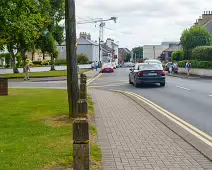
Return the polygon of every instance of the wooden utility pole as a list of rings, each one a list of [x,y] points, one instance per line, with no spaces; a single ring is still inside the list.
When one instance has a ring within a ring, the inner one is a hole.
[[[65,0],[65,19],[66,39],[66,49],[67,69],[67,86],[68,92],[69,112],[69,117],[76,118],[77,116],[76,105],[77,107],[77,102],[79,98],[78,76],[77,69],[77,65],[76,46],[76,27],[75,8],[75,0]]]

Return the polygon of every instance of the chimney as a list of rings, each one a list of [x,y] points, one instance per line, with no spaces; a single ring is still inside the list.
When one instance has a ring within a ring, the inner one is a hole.
[[[205,24],[212,19],[212,15],[211,11],[204,11],[204,14],[202,16],[202,24],[200,25],[204,25]]]
[[[87,39],[87,33],[85,32],[80,32],[80,38],[83,37],[85,39]]]
[[[202,22],[201,15],[198,20],[198,26],[202,26],[203,25]]]
[[[91,34],[89,34],[91,33],[87,34],[87,39],[90,40],[91,40]]]

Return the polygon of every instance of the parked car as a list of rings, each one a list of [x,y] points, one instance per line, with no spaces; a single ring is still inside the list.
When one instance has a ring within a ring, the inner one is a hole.
[[[122,65],[125,67],[134,67],[136,65],[134,63],[130,62],[126,62]]]
[[[147,83],[160,83],[160,86],[165,86],[165,73],[159,64],[141,63],[137,64],[136,64],[134,69],[130,69],[131,72],[129,74],[129,82],[130,84],[134,84],[135,87],[137,87],[142,84]]]
[[[157,60],[145,60],[144,64],[145,63],[149,63],[158,64],[162,67],[160,68],[163,68],[162,63],[161,61]]]
[[[111,63],[105,63],[104,65],[103,63],[102,69],[102,73],[109,73],[114,72],[114,69]]]

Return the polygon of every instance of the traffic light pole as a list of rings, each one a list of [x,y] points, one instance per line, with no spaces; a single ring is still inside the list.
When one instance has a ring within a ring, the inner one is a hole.
[[[78,117],[77,116],[77,109],[76,111],[77,102],[79,98],[79,93],[78,78],[77,65],[76,46],[76,27],[75,8],[75,0],[65,0],[65,19],[66,39],[66,50],[67,70],[67,86],[68,92],[69,112],[69,117],[74,118]]]

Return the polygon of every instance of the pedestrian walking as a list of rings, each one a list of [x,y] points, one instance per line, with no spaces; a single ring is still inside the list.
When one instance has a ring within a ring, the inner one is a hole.
[[[93,61],[91,65],[92,70],[93,72],[94,68],[95,65]]]
[[[188,60],[186,64],[186,68],[185,66],[187,73],[188,77],[190,75],[191,65],[190,61]]]
[[[25,80],[30,80],[29,76],[30,68],[30,64],[28,62],[25,67],[26,75],[24,79]]]
[[[97,72],[98,70],[98,62],[96,60],[95,66]]]

